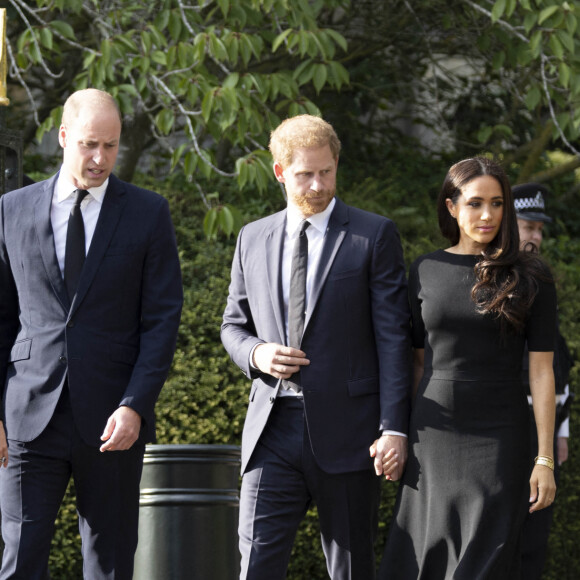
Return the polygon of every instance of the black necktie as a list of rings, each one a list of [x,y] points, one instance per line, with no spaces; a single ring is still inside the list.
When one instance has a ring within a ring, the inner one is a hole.
[[[306,286],[308,251],[308,238],[306,234],[306,229],[310,226],[310,222],[304,220],[301,224],[298,237],[295,243],[292,257],[290,287],[289,292],[288,321],[288,345],[294,348],[300,348],[304,329],[306,301]],[[291,378],[282,382],[283,389],[291,389],[297,392],[301,392],[300,377],[300,373],[295,373]]]
[[[85,259],[85,237],[84,224],[82,214],[80,207],[81,203],[89,192],[81,189],[77,189],[75,201],[70,213],[67,232],[65,252],[65,260],[64,277],[66,287],[71,303],[76,292],[80,276]]]

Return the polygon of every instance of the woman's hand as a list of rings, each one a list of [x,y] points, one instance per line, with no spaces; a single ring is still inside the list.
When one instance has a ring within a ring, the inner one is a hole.
[[[554,471],[545,465],[535,465],[530,480],[530,501],[531,505],[529,511],[531,513],[538,511],[551,505],[555,499],[556,487],[554,476]]]

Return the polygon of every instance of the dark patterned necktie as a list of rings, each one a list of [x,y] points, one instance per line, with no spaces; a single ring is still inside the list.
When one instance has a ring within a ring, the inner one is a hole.
[[[306,303],[306,285],[308,254],[308,238],[305,230],[312,224],[305,220],[301,224],[298,237],[295,243],[292,257],[290,287],[289,292],[288,321],[288,346],[299,349],[301,344],[304,327]],[[282,387],[286,389],[291,389],[297,392],[301,392],[300,373],[298,372],[288,379],[282,382]]]
[[[71,303],[76,292],[82,269],[85,259],[85,236],[84,223],[80,205],[89,192],[81,189],[76,189],[76,198],[69,216],[66,240],[64,276],[66,287]]]

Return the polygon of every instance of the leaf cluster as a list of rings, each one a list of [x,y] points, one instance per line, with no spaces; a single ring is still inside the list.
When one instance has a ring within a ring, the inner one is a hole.
[[[348,72],[336,57],[348,47],[342,34],[319,23],[321,12],[337,10],[341,4],[339,0],[297,1],[279,0],[206,0],[185,4],[180,0],[164,0],[154,3],[113,0],[81,2],[38,0],[34,8],[20,0],[11,0],[18,8],[17,14],[24,23],[14,41],[17,48],[14,66],[21,80],[42,70],[52,70],[55,78],[69,65],[74,67],[70,90],[92,86],[106,90],[115,95],[126,118],[144,115],[149,119],[149,130],[158,144],[171,155],[171,169],[178,169],[191,179],[219,174],[237,178],[240,188],[249,182],[263,188],[269,169],[258,163],[253,171],[240,171],[240,166],[217,158],[216,148],[225,142],[250,166],[264,151],[264,137],[283,117],[305,112],[319,114],[318,107],[302,93],[305,86],[312,86],[317,93],[327,86],[336,89],[348,83]],[[37,140],[60,123],[60,102],[42,120],[37,131]]]

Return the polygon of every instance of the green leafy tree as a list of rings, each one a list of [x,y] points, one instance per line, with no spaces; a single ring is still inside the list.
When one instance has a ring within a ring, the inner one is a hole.
[[[158,175],[174,168],[186,175],[208,211],[204,223],[205,233],[212,238],[220,231],[235,232],[242,221],[239,210],[248,199],[214,190],[220,179],[235,181],[241,191],[250,187],[264,191],[272,175],[266,144],[268,134],[281,118],[303,112],[321,112],[335,124],[344,143],[343,159],[350,163],[381,162],[404,141],[414,138],[417,148],[452,159],[487,151],[504,157],[517,181],[532,179],[547,181],[578,168],[580,68],[579,0],[165,0],[147,4],[132,0],[8,0],[10,73],[17,99],[28,116],[11,115],[8,121],[24,127],[25,141],[41,136],[58,122],[63,98],[77,87],[96,86],[115,93],[125,114],[124,143],[120,176],[129,180],[145,152],[158,163]],[[556,148],[566,153],[555,158],[548,153]]]
[[[311,88],[314,95],[326,87],[339,90],[348,80],[348,72],[336,58],[348,48],[343,35],[320,23],[341,6],[342,0],[162,0],[155,2],[127,0],[8,0],[11,19],[8,47],[11,77],[25,90],[37,140],[60,123],[62,100],[72,90],[91,86],[107,90],[117,98],[125,118],[123,164],[118,171],[123,178],[130,179],[144,150],[154,142],[156,155],[165,150],[172,170],[178,167],[195,185],[209,212],[204,223],[208,237],[214,236],[218,227],[230,233],[239,228],[241,217],[233,206],[221,203],[217,195],[205,192],[198,178],[222,177],[236,179],[240,189],[250,183],[264,190],[271,174],[269,153],[264,148],[268,132],[285,117],[303,113],[319,114],[317,106],[305,95],[304,88]]]
[[[545,181],[573,170],[580,164],[577,144],[580,128],[579,94],[580,90],[580,36],[578,32],[580,2],[555,0],[360,0],[350,4],[345,17],[335,25],[348,41],[348,52],[343,61],[349,72],[351,83],[337,96],[321,95],[317,102],[327,117],[332,117],[341,134],[354,143],[351,149],[376,163],[388,161],[391,152],[411,136],[422,150],[454,159],[487,151],[504,157],[507,165],[514,168],[518,182],[534,178]],[[547,151],[561,149],[568,154],[567,159],[550,160]]]
[[[556,170],[542,176],[543,180],[568,171],[580,165],[580,153],[575,144],[580,134],[580,37],[578,33],[578,20],[580,16],[580,3],[576,1],[532,0],[499,0],[487,3],[465,0],[466,5],[472,8],[490,22],[482,35],[476,39],[476,45],[483,58],[486,54],[486,75],[494,92],[500,97],[501,109],[495,109],[495,123],[489,119],[479,125],[477,136],[479,141],[499,151],[503,148],[509,153],[508,160],[522,164],[517,181],[526,181],[532,177],[540,159],[549,147],[562,147],[575,157],[574,163],[560,164]]]

